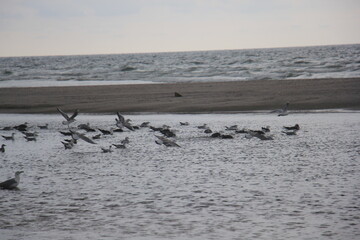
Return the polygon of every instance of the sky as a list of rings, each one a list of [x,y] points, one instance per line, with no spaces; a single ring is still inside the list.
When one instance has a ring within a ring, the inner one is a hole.
[[[0,0],[0,57],[11,56],[33,56],[134,53],[237,49],[327,45],[360,43],[360,0]]]

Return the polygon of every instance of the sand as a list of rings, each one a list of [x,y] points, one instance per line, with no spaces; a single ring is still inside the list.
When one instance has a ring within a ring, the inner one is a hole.
[[[113,113],[117,111],[124,113],[149,112],[185,113],[258,111],[281,108],[286,102],[290,103],[290,110],[344,109],[360,109],[360,78],[343,78],[341,79],[317,79],[295,80],[268,80],[198,83],[150,84],[93,86],[49,87],[13,88],[0,88],[0,113],[56,113],[56,107],[60,107],[65,111],[72,111],[77,108],[83,113]],[[182,97],[175,97],[175,92],[179,93]]]

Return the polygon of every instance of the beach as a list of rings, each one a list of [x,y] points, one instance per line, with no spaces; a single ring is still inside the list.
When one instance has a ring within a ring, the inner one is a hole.
[[[65,111],[78,109],[83,113],[111,113],[119,111],[125,113],[148,112],[171,113],[200,113],[223,112],[260,111],[281,108],[286,102],[290,103],[289,110],[347,109],[360,109],[360,78],[339,78],[335,79],[309,79],[287,80],[263,80],[216,82],[142,84],[126,85],[77,86],[59,87],[0,88],[0,113],[55,113],[58,106]],[[181,94],[180,98],[175,96],[175,92]]]

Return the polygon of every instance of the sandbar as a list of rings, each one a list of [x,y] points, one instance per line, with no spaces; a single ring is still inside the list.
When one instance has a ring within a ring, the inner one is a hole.
[[[0,88],[0,113],[55,113],[58,106],[65,111],[71,111],[78,109],[83,113],[113,113],[118,111],[124,113],[202,113],[221,112],[264,111],[281,108],[286,102],[290,103],[289,110],[345,109],[360,110],[360,78],[330,78],[328,79],[266,80],[237,81],[221,82],[208,82],[145,84],[82,86],[48,87]],[[177,92],[182,96],[175,96]]]

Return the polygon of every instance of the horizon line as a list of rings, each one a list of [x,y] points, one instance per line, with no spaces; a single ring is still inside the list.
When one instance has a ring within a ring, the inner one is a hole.
[[[241,50],[274,49],[296,48],[317,47],[335,46],[354,45],[359,45],[360,43],[346,43],[340,44],[342,43],[338,44],[329,44],[307,45],[296,45],[292,46],[274,47],[252,47],[246,48],[230,49],[206,49],[200,50],[202,49],[196,50],[176,50],[164,51],[134,52],[112,53],[98,53],[68,54],[64,54],[42,55],[24,55],[4,56],[0,56],[0,58],[8,58],[29,57],[50,57],[71,56],[85,56],[106,55],[121,55],[142,54],[152,54],[173,53],[177,53],[196,52],[217,51],[232,51]]]

